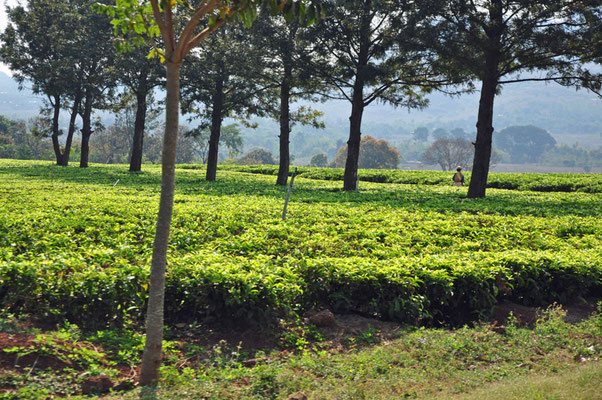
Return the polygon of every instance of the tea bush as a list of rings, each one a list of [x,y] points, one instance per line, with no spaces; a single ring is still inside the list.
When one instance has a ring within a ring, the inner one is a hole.
[[[166,286],[166,317],[168,323],[213,319],[236,322],[264,323],[312,308],[328,307],[336,312],[350,312],[416,324],[462,323],[486,315],[494,304],[504,298],[528,305],[541,305],[589,296],[602,297],[602,225],[600,193],[555,193],[490,189],[486,199],[470,200],[463,197],[466,189],[434,184],[364,183],[359,193],[342,192],[337,181],[297,178],[286,221],[280,219],[286,189],[273,186],[273,177],[221,169],[217,182],[204,182],[202,171],[189,167],[177,169],[177,187]],[[0,305],[4,311],[54,320],[66,319],[88,329],[143,321],[160,177],[160,168],[146,165],[143,173],[129,174],[126,167],[93,165],[87,169],[54,167],[48,163],[0,160]],[[432,182],[438,179],[438,173],[419,172]]]
[[[550,173],[489,173],[487,188],[492,188],[516,190],[526,190],[546,192],[573,192],[578,191],[590,193],[602,193],[602,176],[598,174],[572,174]],[[452,172],[432,171],[402,170],[372,169],[374,170],[358,170],[359,181],[384,183],[431,185],[451,185]],[[343,181],[344,169],[336,168],[297,167],[298,175],[308,179]],[[245,166],[233,165],[225,165],[219,167],[224,170],[269,175],[277,175],[279,166],[271,165]],[[470,182],[470,172],[465,172],[466,184]],[[182,168],[198,168],[198,166],[187,165]]]

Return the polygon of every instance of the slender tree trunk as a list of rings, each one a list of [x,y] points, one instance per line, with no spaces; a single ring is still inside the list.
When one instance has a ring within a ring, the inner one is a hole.
[[[489,40],[485,63],[485,73],[482,80],[482,84],[477,123],[477,136],[475,144],[475,150],[472,173],[469,187],[467,195],[468,198],[481,198],[485,197],[492,148],[493,124],[493,113],[496,91],[499,80],[499,63],[501,55],[501,37],[503,30],[503,8],[500,0],[495,0],[496,6],[489,9],[491,20],[496,22],[494,28],[488,32],[488,38]]]
[[[276,185],[281,186],[286,186],[289,173],[290,159],[290,150],[289,146],[290,142],[290,86],[289,81],[290,75],[284,75],[286,76],[281,85],[280,96],[280,122],[279,149],[280,153],[279,170]]]
[[[221,73],[221,69],[216,80],[214,90],[212,102],[212,107],[211,128],[208,151],[206,178],[207,181],[215,181],[218,161],[219,139],[221,134],[221,130],[223,107],[224,98],[223,89],[223,77]]]
[[[352,109],[350,119],[350,125],[347,156],[344,175],[344,191],[351,191],[356,190],[357,186],[357,173],[358,169],[361,140],[361,128],[363,112],[365,107],[363,96],[365,81],[364,70],[368,63],[370,43],[371,20],[370,16],[371,12],[371,0],[366,0],[364,4],[360,30],[360,38],[357,67],[352,97]]]
[[[139,382],[141,386],[155,385],[159,377],[159,368],[161,363],[163,334],[165,277],[167,258],[167,253],[172,215],[175,184],[175,164],[179,123],[180,75],[181,61],[176,63],[167,61],[167,76],[166,119],[162,158],[162,172],[161,195],[154,242],[151,266],[148,305],[146,319],[146,339]]]
[[[59,140],[58,141],[59,131],[59,118],[61,106],[61,101],[59,95],[54,95],[54,101],[50,101],[53,108],[52,127],[52,132],[51,137],[57,165],[61,165],[62,157]]]
[[[477,129],[477,136],[475,144],[475,151],[471,178],[467,198],[481,198],[485,197],[491,154],[493,129],[493,109],[497,82],[496,78],[487,77],[483,80],[479,105],[478,120],[476,125]]]
[[[292,74],[292,64],[291,43],[286,40],[281,47],[284,70],[284,75],[280,89],[280,116],[279,120],[280,124],[279,147],[279,169],[276,186],[286,186],[288,177],[290,165],[290,97]]]
[[[90,134],[82,132],[81,147],[80,159],[80,163],[79,167],[82,168],[86,168],[90,165],[88,165],[89,155],[89,146]]]
[[[344,182],[344,191],[351,191],[356,190],[357,184],[357,174],[359,162],[359,158],[361,139],[361,128],[364,105],[363,104],[363,92],[362,88],[357,87],[354,90],[354,96],[352,106],[352,112],[350,118],[350,125],[346,164],[345,163]],[[357,95],[355,94],[356,90],[359,91]]]
[[[84,105],[84,109],[82,115],[82,140],[81,145],[80,164],[80,168],[87,168],[89,159],[89,143],[90,137],[92,133],[91,122],[92,107],[93,99],[93,95],[89,89],[86,94]]]
[[[136,93],[137,103],[137,108],[135,120],[133,141],[131,151],[130,165],[129,172],[138,172],[141,170],[141,166],[143,154],[143,144],[147,106],[147,98],[148,94],[147,81],[148,74],[147,71],[142,71],[140,76],[138,89]]]
[[[75,122],[78,115],[80,102],[81,100],[81,95],[77,94],[74,99],[72,108],[71,113],[68,131],[64,151],[61,157],[61,161],[58,165],[64,166],[68,166],[69,161],[70,157],[70,153],[73,137],[75,130]]]
[[[491,157],[493,128],[493,109],[498,79],[495,67],[489,65],[495,61],[488,61],[487,71],[482,83],[481,94],[480,98],[477,125],[477,136],[475,144],[475,152],[472,173],[467,197],[472,198],[480,198],[485,197],[486,188]]]

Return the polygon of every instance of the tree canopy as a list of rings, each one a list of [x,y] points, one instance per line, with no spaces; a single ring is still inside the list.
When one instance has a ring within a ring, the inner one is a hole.
[[[323,123],[318,119],[323,114],[304,105],[294,107],[294,103],[302,99],[308,100],[315,99],[317,94],[325,92],[327,85],[316,73],[319,63],[325,63],[324,54],[315,50],[316,43],[311,40],[311,34],[307,27],[295,21],[287,23],[284,18],[270,18],[266,15],[262,15],[252,29],[253,41],[262,54],[261,60],[262,68],[256,77],[264,86],[273,88],[262,96],[269,116],[279,122],[279,167],[276,185],[286,185],[288,179],[291,156],[290,151],[290,135],[292,128],[295,124],[311,125],[317,128],[324,128]]]
[[[474,148],[471,142],[462,138],[449,138],[443,137],[438,139],[427,148],[422,157],[423,161],[430,164],[439,164],[444,171],[449,171],[453,170],[458,166],[467,166],[472,160],[474,153]]]
[[[496,148],[508,154],[512,163],[536,163],[544,152],[556,146],[556,140],[544,129],[534,126],[512,126],[502,130],[495,135],[494,142]]]
[[[206,180],[213,182],[216,178],[220,139],[223,120],[228,117],[243,120],[255,115],[262,116],[267,115],[266,98],[271,97],[268,92],[271,88],[263,84],[257,77],[263,70],[262,55],[263,49],[252,45],[249,34],[240,23],[233,22],[224,27],[204,41],[194,53],[189,56],[182,72],[182,110],[189,116],[190,120],[199,121],[201,129],[209,128],[210,135],[208,139]]]
[[[265,164],[270,165],[274,165],[277,163],[274,159],[272,153],[265,149],[262,148],[251,151],[244,155],[239,159],[237,161],[238,164],[247,165],[253,165],[257,164],[261,165]]]
[[[77,55],[73,44],[78,38],[65,31],[64,26],[78,26],[77,13],[65,3],[46,0],[29,0],[26,7],[22,5],[7,8],[8,25],[0,37],[2,44],[0,48],[0,58],[13,72],[13,76],[21,86],[28,82],[32,85],[33,93],[46,95],[47,113],[52,115],[52,141],[57,164],[64,165],[68,163],[75,126],[75,120],[78,114],[81,91],[78,84]],[[59,117],[61,110],[71,102],[71,119],[65,144],[62,148],[58,138],[63,132],[59,128]]]
[[[399,151],[391,146],[388,141],[381,139],[377,139],[369,135],[365,135],[361,140],[361,144],[358,165],[359,168],[366,169],[396,169],[401,159]],[[334,159],[330,165],[331,167],[340,168],[345,166],[347,155],[347,146],[343,146],[338,151]]]
[[[328,164],[327,156],[323,153],[318,153],[311,158],[309,165],[311,167],[318,167],[323,168],[327,166]]]
[[[413,40],[416,21],[416,3],[409,1],[367,0],[351,1],[332,1],[328,16],[316,30],[317,50],[325,53],[329,62],[320,72],[325,80],[334,88],[331,96],[349,101],[351,106],[347,157],[345,167],[344,190],[355,190],[361,139],[361,128],[364,109],[375,101],[411,108],[423,107],[427,104],[420,90],[435,87],[437,74],[426,61],[424,52]]]

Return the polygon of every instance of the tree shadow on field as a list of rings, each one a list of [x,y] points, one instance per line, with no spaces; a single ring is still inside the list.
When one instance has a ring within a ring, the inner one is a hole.
[[[295,181],[290,203],[325,204],[340,204],[346,207],[384,207],[444,213],[461,213],[507,215],[519,216],[524,215],[545,217],[564,216],[599,216],[602,212],[602,195],[597,194],[516,191],[500,189],[488,189],[487,197],[482,199],[466,199],[467,188],[445,186],[360,182],[359,192],[346,192],[342,190],[342,182],[304,179],[299,177]],[[0,175],[5,183],[14,180],[28,180],[41,184],[40,188],[57,183],[72,183],[85,185],[96,191],[98,187],[116,187],[123,190],[160,192],[161,171],[159,165],[145,165],[143,172],[129,173],[126,165],[104,165],[94,164],[85,170],[75,166],[58,167],[49,162],[4,162],[0,163]],[[188,195],[262,197],[283,202],[288,188],[275,186],[275,176],[236,172],[220,171],[216,182],[207,182],[204,177],[205,169],[176,168],[176,196]]]

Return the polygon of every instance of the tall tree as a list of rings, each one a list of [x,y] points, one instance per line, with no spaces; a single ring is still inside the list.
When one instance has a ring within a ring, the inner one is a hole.
[[[115,62],[116,72],[119,82],[127,88],[127,92],[123,94],[126,97],[133,95],[135,99],[136,106],[133,136],[131,144],[129,172],[140,172],[143,158],[144,136],[147,121],[148,105],[154,89],[164,83],[164,70],[157,58],[149,58],[147,57],[153,47],[153,41],[150,39],[143,39],[140,46],[130,49],[130,51],[118,54]],[[129,106],[129,102],[125,102],[126,106]]]
[[[77,15],[67,3],[47,0],[30,0],[23,6],[7,7],[8,25],[0,37],[2,44],[0,50],[0,59],[9,66],[13,73],[13,77],[22,86],[31,83],[33,93],[45,95],[49,113],[52,121],[52,133],[51,137],[57,165],[68,165],[69,158],[76,120],[82,95],[79,86],[72,83],[80,78],[76,65],[77,53],[72,45],[75,37],[66,34],[66,28],[77,26]],[[59,127],[60,112],[67,106],[71,114],[65,145],[61,148],[59,137],[62,133]]]
[[[582,66],[588,59],[583,43],[593,24],[599,24],[602,0],[563,0],[555,1],[533,0],[436,0],[428,3],[439,9],[430,28],[425,30],[428,46],[434,49],[448,69],[467,72],[473,80],[480,82],[480,97],[477,122],[477,133],[472,173],[468,194],[470,198],[485,197],[492,148],[494,99],[504,84],[528,81],[555,81],[561,84],[600,88],[600,75],[596,76]]]
[[[79,111],[82,120],[80,165],[83,169],[88,166],[89,156],[89,141],[93,132],[92,115],[94,109],[109,108],[105,103],[107,91],[114,87],[116,78],[114,65],[116,52],[113,43],[113,36],[111,32],[110,18],[95,12],[91,6],[97,2],[89,0],[81,0],[75,1],[71,0],[69,4],[72,11],[76,11],[76,25],[64,28],[72,38],[72,49],[77,55],[76,65],[77,75],[80,79],[79,82],[74,80],[74,84],[79,84],[82,101]]]
[[[274,87],[273,98],[267,98],[269,112],[279,123],[279,168],[276,185],[282,186],[287,184],[290,164],[290,133],[294,124],[299,123],[323,129],[324,125],[318,118],[323,114],[308,107],[300,106],[295,110],[291,110],[292,103],[302,99],[311,99],[326,89],[324,83],[315,73],[322,54],[314,49],[315,44],[307,39],[307,28],[296,22],[288,23],[282,18],[270,18],[266,14],[259,19],[252,29],[255,46],[261,51],[262,67],[255,78],[265,83],[266,87]]]
[[[173,201],[175,182],[175,164],[178,130],[180,95],[179,90],[181,64],[190,51],[227,21],[235,16],[249,24],[255,19],[258,7],[263,4],[270,5],[274,13],[280,11],[292,17],[314,19],[322,13],[319,4],[310,3],[306,8],[305,2],[300,1],[262,0],[237,0],[226,2],[211,0],[191,3],[185,2],[178,6],[178,1],[161,3],[157,0],[141,1],[118,0],[115,7],[103,9],[117,18],[113,22],[117,31],[128,31],[143,32],[151,36],[161,36],[164,48],[160,52],[166,63],[167,90],[166,105],[166,119],[162,158],[162,176],[161,195],[152,257],[146,327],[147,331],[139,384],[143,386],[157,384],[162,352],[163,318],[166,259],[173,206]],[[184,28],[176,29],[176,17],[183,22]]]
[[[414,2],[402,0],[397,1],[385,0],[364,0],[354,1],[336,0],[319,30],[319,50],[325,52],[330,61],[326,69],[320,70],[324,77],[335,89],[335,97],[348,100],[351,104],[348,146],[344,177],[344,190],[355,190],[360,149],[362,120],[364,109],[375,101],[385,102],[397,106],[412,108],[425,106],[426,102],[417,90],[418,86],[428,87],[427,78],[434,77],[434,72],[424,60],[424,54],[411,40],[417,16]]]
[[[251,45],[248,33],[240,23],[231,23],[204,41],[197,51],[188,58],[189,62],[184,66],[182,74],[182,110],[187,114],[193,115],[191,119],[200,119],[200,129],[210,128],[210,135],[208,143],[206,181],[215,181],[218,161],[219,145],[223,120],[228,117],[236,117],[243,120],[253,115],[265,115],[266,111],[262,98],[273,96],[265,92],[272,89],[253,78],[259,73],[261,66],[261,49]]]
[[[29,0],[27,7],[19,6],[7,9],[11,23],[3,35],[2,57],[16,72],[15,78],[23,85],[26,81],[32,81],[34,93],[45,93],[53,114],[53,131],[52,138],[58,165],[68,165],[70,152],[78,114],[82,117],[82,135],[80,167],[86,167],[88,163],[89,139],[92,132],[92,113],[94,108],[99,106],[105,89],[113,85],[113,80],[108,72],[112,70],[112,37],[110,33],[110,19],[93,12],[92,7],[93,2],[89,0],[51,2],[44,0]],[[59,143],[59,117],[61,109],[65,106],[69,107],[71,112],[67,137],[62,152]]]

